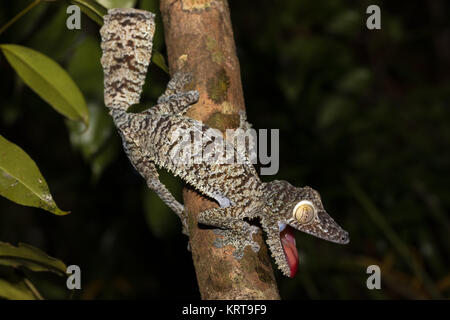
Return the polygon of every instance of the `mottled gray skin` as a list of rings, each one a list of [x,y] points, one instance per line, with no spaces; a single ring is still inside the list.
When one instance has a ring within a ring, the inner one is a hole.
[[[183,91],[184,85],[192,80],[188,74],[176,73],[169,83],[166,91],[158,100],[157,105],[143,112],[135,114],[125,112],[130,105],[138,103],[150,57],[154,27],[154,16],[148,12],[132,9],[115,9],[109,11],[101,30],[103,55],[102,60],[105,76],[105,102],[123,139],[124,148],[131,162],[136,169],[146,180],[149,187],[156,192],[167,205],[180,217],[183,224],[183,230],[187,234],[186,216],[183,207],[159,180],[156,167],[163,168],[177,176],[203,194],[217,201],[221,207],[207,210],[199,214],[199,222],[220,228],[216,232],[219,236],[214,243],[218,248],[229,244],[235,248],[234,255],[238,260],[243,256],[245,247],[250,246],[256,253],[260,247],[252,238],[260,229],[243,220],[259,218],[262,227],[267,234],[267,243],[278,266],[285,275],[289,276],[290,272],[280,239],[280,228],[285,225],[289,225],[299,230],[329,241],[344,244],[349,242],[348,234],[325,212],[318,192],[309,187],[297,188],[284,181],[273,181],[267,184],[261,181],[245,153],[240,153],[230,139],[224,142],[233,151],[232,156],[241,161],[222,164],[208,161],[197,163],[193,161],[179,161],[180,157],[173,157],[173,151],[179,149],[180,140],[172,141],[173,134],[178,130],[191,130],[204,138],[200,151],[216,146],[217,141],[209,136],[209,127],[196,120],[183,116],[189,107],[198,101],[199,96],[197,91]],[[314,205],[314,219],[303,224],[294,218],[293,211],[296,204],[306,199]],[[245,129],[249,127],[242,113],[241,118],[241,127]]]
[[[139,103],[141,93],[151,56],[153,35],[155,30],[154,15],[146,11],[133,9],[110,9],[104,19],[104,25],[100,31],[102,39],[101,45],[103,53],[101,61],[104,71],[104,94],[105,104],[108,108],[117,126],[122,137],[124,148],[136,170],[145,178],[150,189],[156,192],[161,199],[182,219],[184,208],[172,195],[164,185],[160,182],[157,170],[153,162],[148,162],[142,157],[136,156],[140,151],[136,149],[136,144],[132,143],[133,137],[127,135],[128,129],[123,126],[130,116],[126,112],[129,106]],[[185,233],[187,229],[185,223],[182,228]],[[170,94],[171,82],[166,93]]]

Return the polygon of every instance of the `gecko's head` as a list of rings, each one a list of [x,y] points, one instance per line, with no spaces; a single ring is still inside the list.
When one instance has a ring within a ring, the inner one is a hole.
[[[320,238],[333,242],[346,245],[349,241],[349,234],[337,224],[325,210],[322,203],[320,195],[317,191],[309,187],[297,188],[284,181],[274,181],[266,184],[266,208],[271,224],[276,224],[278,227],[278,235],[268,234],[270,248],[275,259],[279,267],[284,274],[291,277],[295,276],[298,266],[298,254],[293,231],[296,229]]]

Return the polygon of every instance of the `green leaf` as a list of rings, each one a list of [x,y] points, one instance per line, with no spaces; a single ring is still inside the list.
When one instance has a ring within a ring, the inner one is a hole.
[[[27,206],[38,207],[58,215],[64,215],[68,213],[63,211],[58,208],[51,195],[47,184],[34,161],[19,147],[6,139],[0,135],[0,194],[6,198],[19,204]]]
[[[18,282],[9,282],[3,279],[0,279],[0,297],[3,298],[13,300],[36,300],[36,297],[30,289],[23,280]]]
[[[97,2],[101,4],[105,7],[109,9],[114,8],[131,8],[135,6],[137,1],[135,0],[97,0]]]
[[[84,13],[94,21],[101,26],[102,24],[103,26],[103,16],[107,14],[107,9],[97,2],[93,0],[71,0],[70,2],[79,6],[82,12]]]
[[[165,59],[163,55],[159,52],[154,50],[153,53],[152,58],[152,62],[168,74],[169,74],[169,69],[165,61]]]
[[[10,266],[16,268],[23,267],[35,272],[52,272],[65,277],[67,268],[63,262],[55,258],[49,256],[39,249],[24,243],[19,243],[17,247],[5,242],[0,242],[0,265]]]
[[[56,110],[71,120],[82,120],[87,126],[89,116],[85,101],[83,96],[79,89],[64,69],[61,68],[55,61],[44,55],[36,51],[26,47],[10,44],[5,44],[0,46],[7,60],[26,84]]]

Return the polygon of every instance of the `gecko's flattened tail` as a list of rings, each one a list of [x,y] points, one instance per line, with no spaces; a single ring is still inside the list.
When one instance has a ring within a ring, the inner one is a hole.
[[[152,50],[152,42],[155,29],[154,14],[143,10],[131,9],[110,9],[104,19],[104,25],[100,31],[102,39],[101,47],[103,52],[101,62],[104,72],[104,96],[105,104],[110,110],[117,109],[125,111],[132,105],[139,103],[142,87],[145,81],[148,66],[150,62]]]

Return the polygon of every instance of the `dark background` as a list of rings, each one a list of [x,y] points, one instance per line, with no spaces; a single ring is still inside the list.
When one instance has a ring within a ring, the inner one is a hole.
[[[450,146],[450,84],[449,80],[450,50],[449,4],[445,1],[369,1],[327,0],[241,1],[229,0],[248,116],[255,128],[280,128],[280,170],[276,176],[263,179],[285,179],[297,186],[309,185],[320,191],[327,211],[350,233],[351,243],[343,247],[297,232],[297,245],[300,256],[299,272],[294,279],[284,278],[276,271],[281,296],[285,299],[408,299],[450,297],[449,184]],[[66,4],[46,3],[38,6],[0,36],[0,43],[21,44],[46,54],[60,63],[78,84],[88,103],[92,122],[88,132],[81,135],[79,126],[68,122],[21,82],[4,57],[0,56],[0,134],[23,148],[37,163],[59,207],[71,211],[70,215],[59,217],[39,209],[21,206],[0,197],[0,241],[29,243],[66,263],[80,265],[82,272],[82,289],[74,294],[74,299],[147,298],[199,298],[192,260],[179,222],[155,195],[148,191],[144,181],[133,169],[121,148],[120,140],[103,105],[103,75],[101,71],[98,26],[83,14],[81,31],[69,31],[65,26]],[[44,273],[29,275],[45,298],[68,298],[64,279]],[[169,79],[159,68],[151,66],[143,100],[152,105]],[[0,2],[0,25],[4,24],[31,1],[20,0]],[[382,29],[371,31],[366,28],[366,9],[371,3],[381,6]],[[372,264],[380,265],[382,274],[382,290],[368,290],[366,268]],[[181,183],[165,174],[164,180],[180,199]],[[154,45],[164,54],[161,24]],[[138,2],[138,6],[149,9],[159,6],[152,0]]]

